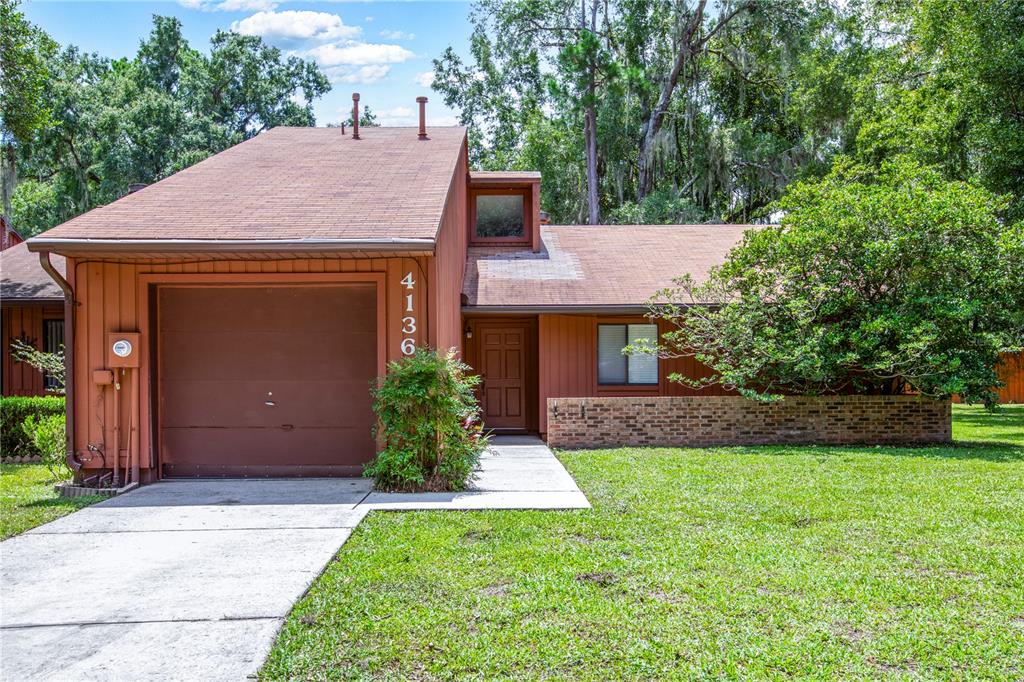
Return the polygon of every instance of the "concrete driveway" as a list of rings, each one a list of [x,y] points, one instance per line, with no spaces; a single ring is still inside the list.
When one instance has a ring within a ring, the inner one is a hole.
[[[281,480],[170,481],[154,484],[87,508],[2,543],[2,599],[0,615],[0,675],[5,680],[240,680],[257,672],[286,614],[336,553],[366,512],[355,507],[370,491],[371,483],[364,479]]]

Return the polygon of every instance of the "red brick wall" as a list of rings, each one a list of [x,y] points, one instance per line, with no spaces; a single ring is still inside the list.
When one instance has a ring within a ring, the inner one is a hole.
[[[547,439],[550,446],[568,448],[635,446],[691,446],[785,444],[941,443],[951,441],[951,401],[938,401],[910,396],[858,396],[790,397],[775,403],[759,403],[735,396],[681,397],[633,397],[548,398],[547,403]]]

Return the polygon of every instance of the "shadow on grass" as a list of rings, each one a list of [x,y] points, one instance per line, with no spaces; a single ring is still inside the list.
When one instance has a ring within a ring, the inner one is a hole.
[[[66,497],[59,496],[50,498],[40,499],[20,505],[19,506],[23,508],[60,508],[77,509],[103,500],[108,498],[101,496]]]
[[[987,441],[981,442],[956,441],[949,444],[939,445],[860,445],[842,446],[824,445],[748,446],[723,448],[742,455],[803,456],[811,455],[827,456],[878,455],[896,457],[909,457],[964,460],[980,460],[1003,463],[1024,462],[1024,443]]]

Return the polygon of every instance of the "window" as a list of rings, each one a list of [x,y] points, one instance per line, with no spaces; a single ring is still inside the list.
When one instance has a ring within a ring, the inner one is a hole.
[[[626,346],[644,339],[655,343],[658,337],[657,326],[653,324],[600,324],[598,328],[598,383],[605,385],[656,385],[658,381],[658,357],[653,354],[639,354],[625,355],[621,352]]]
[[[525,238],[524,196],[521,192],[501,194],[476,194],[475,199],[475,234],[477,238],[519,240]]]
[[[49,353],[57,353],[63,351],[64,339],[64,320],[57,319],[43,320],[43,351]],[[44,373],[44,389],[48,391],[54,391],[63,387],[57,378],[48,373]]]

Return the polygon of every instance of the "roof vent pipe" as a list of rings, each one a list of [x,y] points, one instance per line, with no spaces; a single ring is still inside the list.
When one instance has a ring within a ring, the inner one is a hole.
[[[423,140],[429,139],[428,138],[426,130],[425,113],[425,107],[428,100],[426,96],[420,96],[416,98],[416,100],[419,106],[419,126],[418,139]]]
[[[359,103],[360,97],[359,93],[353,93],[352,98],[353,102],[352,119],[353,130],[352,139],[356,140],[360,139],[359,130]]]

